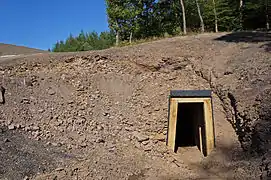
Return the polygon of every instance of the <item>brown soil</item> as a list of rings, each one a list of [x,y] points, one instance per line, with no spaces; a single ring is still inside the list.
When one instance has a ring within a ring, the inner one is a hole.
[[[0,56],[9,55],[13,55],[26,54],[41,53],[45,53],[45,51],[37,49],[25,47],[23,46],[15,46],[17,45],[6,44],[0,43]]]
[[[259,33],[230,34],[220,33],[218,34],[205,34],[194,36],[171,38],[135,46],[91,52],[46,54],[31,55],[2,61],[1,66],[2,85],[6,88],[6,103],[1,106],[0,122],[3,129],[0,140],[0,178],[5,179],[20,179],[27,176],[34,179],[126,179],[130,180],[147,179],[270,179],[270,129],[271,55],[268,48],[270,41],[269,34]],[[181,148],[176,154],[167,149],[165,142],[167,125],[168,92],[174,89],[213,89],[216,148],[206,159],[195,148]],[[253,36],[258,38],[252,41]]]

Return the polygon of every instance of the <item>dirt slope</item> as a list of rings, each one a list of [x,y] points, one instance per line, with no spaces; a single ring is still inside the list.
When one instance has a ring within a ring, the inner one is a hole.
[[[6,89],[6,104],[1,106],[0,122],[3,129],[1,136],[3,140],[0,151],[0,177],[11,179],[23,178],[27,176],[36,179],[200,179],[256,179],[261,177],[267,179],[270,174],[270,158],[268,150],[270,145],[270,81],[271,55],[268,51],[269,41],[267,34],[259,34],[267,40],[248,41],[251,36],[244,34],[237,35],[247,37],[238,41],[236,34],[205,34],[194,36],[172,38],[130,47],[116,48],[103,51],[62,54],[47,54],[21,57],[1,63],[2,84]],[[214,93],[214,111],[216,134],[216,149],[209,157],[205,158],[196,150],[192,148],[181,148],[176,155],[165,147],[167,124],[167,105],[169,90],[174,89],[212,89]],[[33,164],[34,161],[41,165],[31,168],[23,164]],[[14,164],[14,169],[6,168],[5,163]],[[234,35],[235,43],[227,40]],[[9,154],[5,153],[11,148],[15,150]],[[17,153],[23,145],[22,153]],[[42,156],[47,151],[48,157]],[[24,153],[31,154],[24,157]]]
[[[11,55],[28,54],[40,53],[44,53],[45,51],[37,49],[25,47],[23,46],[19,46],[8,44],[0,43],[0,56]]]

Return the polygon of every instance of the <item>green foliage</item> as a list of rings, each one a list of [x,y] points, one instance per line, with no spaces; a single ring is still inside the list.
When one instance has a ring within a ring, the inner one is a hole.
[[[129,33],[133,31],[134,38],[137,39],[146,38],[154,36],[161,37],[165,35],[175,35],[181,33],[182,23],[182,13],[180,5],[180,0],[106,0],[109,25],[110,29],[116,32],[120,32],[121,40],[125,41],[128,40]],[[215,25],[214,7],[216,8],[218,27],[219,31],[229,31],[243,29],[252,29],[263,28],[266,23],[266,13],[271,13],[271,7],[267,4],[270,0],[243,0],[243,6],[240,10],[240,0],[198,0],[201,9],[206,31],[214,31]],[[187,27],[189,31],[197,32],[200,27],[200,20],[198,14],[195,0],[184,0],[186,16]],[[265,9],[268,5],[269,10]]]
[[[216,9],[217,7],[218,25],[220,31],[229,31],[239,29],[241,29],[240,24],[239,15],[239,11],[238,9],[239,5],[237,1],[229,0],[217,0],[217,4]]]
[[[243,24],[247,29],[251,29],[264,28],[265,26],[266,20],[266,16],[265,12],[266,8],[266,4],[269,0],[250,0],[245,4],[245,8],[243,10],[243,15],[244,17]],[[269,10],[270,12],[268,13],[271,13],[271,9]],[[271,5],[271,1],[270,0],[270,5]]]
[[[71,35],[64,41],[57,42],[52,49],[53,52],[70,52],[81,51],[98,50],[105,49],[113,46],[114,44],[115,39],[115,35],[112,31],[110,32],[103,32],[99,35],[98,33],[94,32],[88,33],[84,33],[82,30],[79,35],[75,37]]]
[[[183,21],[180,0],[105,0],[107,8],[108,21],[110,32],[103,32],[99,34],[95,32],[87,33],[82,32],[77,36],[70,35],[65,41],[60,41],[55,44],[52,51],[56,52],[77,51],[98,50],[108,48],[121,41],[120,46],[133,43],[129,42],[130,38],[137,43],[143,41],[151,39],[154,37],[158,38],[165,37],[170,37],[181,34]],[[222,31],[249,30],[268,27],[268,22],[270,25],[270,20],[267,18],[271,16],[271,5],[270,0],[243,0],[243,5],[240,9],[240,0],[198,0],[199,7],[203,18],[205,29],[207,31],[215,31],[215,23],[217,20],[218,30]],[[186,24],[188,32],[199,32],[200,26],[200,20],[197,8],[196,0],[183,0],[185,8],[186,18]]]

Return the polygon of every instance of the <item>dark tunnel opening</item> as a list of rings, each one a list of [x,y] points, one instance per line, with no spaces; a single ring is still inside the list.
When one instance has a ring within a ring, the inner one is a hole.
[[[177,152],[178,148],[181,147],[186,147],[197,146],[199,150],[203,152],[204,153],[205,141],[205,137],[204,116],[204,103],[179,103],[178,105],[177,118],[176,134],[175,145],[175,152]]]

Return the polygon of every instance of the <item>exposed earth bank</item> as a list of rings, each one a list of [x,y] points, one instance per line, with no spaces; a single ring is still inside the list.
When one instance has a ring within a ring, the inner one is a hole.
[[[271,111],[271,57],[270,50],[271,34],[256,32],[230,33],[223,33],[171,38],[134,46],[92,52],[72,53],[52,53],[23,56],[0,60],[2,84],[6,89],[5,97],[6,103],[1,105],[0,122],[0,178],[5,179],[121,179],[224,179],[267,179],[271,177]],[[181,148],[176,154],[167,149],[165,142],[167,126],[168,94],[172,89],[212,89],[213,93],[216,142],[217,148],[205,159],[196,148]]]

